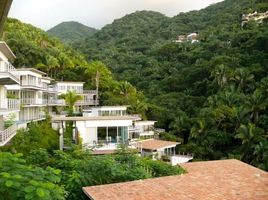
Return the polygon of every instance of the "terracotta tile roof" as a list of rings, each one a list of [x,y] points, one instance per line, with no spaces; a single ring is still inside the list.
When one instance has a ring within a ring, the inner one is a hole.
[[[88,187],[84,187],[83,190],[91,200],[175,200],[252,200],[268,200],[268,173],[237,160],[221,160],[219,161],[212,161],[189,163],[181,165],[189,172],[187,174],[143,180],[121,183],[112,184]]]
[[[161,140],[150,139],[148,140],[140,141],[139,143],[142,145],[142,149],[151,150],[155,150],[165,148],[167,148],[181,144],[177,142],[173,142]]]

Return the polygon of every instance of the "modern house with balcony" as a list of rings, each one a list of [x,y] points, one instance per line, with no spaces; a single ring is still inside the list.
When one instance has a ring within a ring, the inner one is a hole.
[[[101,107],[93,107],[90,109],[84,111],[83,116],[79,117],[52,117],[54,128],[59,129],[61,149],[67,148],[63,142],[63,136],[68,123],[72,122],[73,126],[73,138],[75,143],[79,135],[82,140],[82,143],[84,147],[92,150],[95,155],[111,154],[116,152],[119,146],[123,144],[129,148],[136,149],[141,156],[148,156],[154,159],[161,159],[164,157],[170,160],[174,165],[183,162],[187,162],[193,158],[189,155],[176,155],[175,147],[180,143],[176,142],[171,142],[154,139],[155,133],[155,129],[154,127],[155,121],[142,121],[140,115],[132,115],[127,113],[127,106],[105,106]]]
[[[46,108],[47,104],[47,102],[45,98],[44,98],[47,92],[47,85],[49,81],[42,78],[47,74],[45,73],[40,71],[32,68],[19,68],[21,69],[17,69],[20,75],[20,84],[21,88],[20,93],[21,108],[20,113],[20,118],[19,116],[20,121],[25,122],[43,120],[45,117],[44,109]]]
[[[58,95],[64,94],[68,92],[69,91],[73,91],[79,95],[80,95],[84,98],[76,103],[75,106],[78,111],[79,107],[81,111],[82,110],[92,107],[90,106],[97,106],[98,104],[97,95],[97,91],[95,90],[84,90],[84,82],[63,81],[62,81],[57,81],[55,84],[54,88],[57,90]]]

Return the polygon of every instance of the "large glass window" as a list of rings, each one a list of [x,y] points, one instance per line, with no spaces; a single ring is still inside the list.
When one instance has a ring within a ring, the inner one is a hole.
[[[106,141],[106,127],[98,127],[98,131],[97,129],[98,133],[98,143],[105,143]]]
[[[109,127],[108,130],[108,139],[107,137],[108,141],[109,142],[116,143],[117,141],[117,127]]]
[[[118,127],[119,135],[121,139],[121,142],[125,142],[128,141],[128,127]]]

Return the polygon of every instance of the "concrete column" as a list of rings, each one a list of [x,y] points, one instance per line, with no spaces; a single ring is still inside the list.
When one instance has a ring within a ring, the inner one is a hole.
[[[0,115],[0,131],[3,131],[5,129],[4,124],[4,120],[3,115]]]
[[[59,149],[62,150],[63,150],[64,143],[63,132],[63,127],[64,126],[60,125],[61,126],[59,130]]]

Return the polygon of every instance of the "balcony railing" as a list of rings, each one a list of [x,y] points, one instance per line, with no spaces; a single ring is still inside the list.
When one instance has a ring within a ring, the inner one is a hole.
[[[19,120],[26,122],[35,121],[42,120],[46,118],[46,115],[44,114],[33,114],[29,116],[21,116],[23,117]]]
[[[36,105],[36,99],[34,98],[22,98],[21,100],[21,104],[24,105]]]
[[[47,104],[47,100],[46,99],[42,99],[28,98],[22,98],[21,100],[21,104],[24,105],[45,105]]]
[[[65,101],[62,99],[49,99],[48,101],[47,99],[47,104],[50,105],[65,105]]]
[[[58,89],[55,87],[48,87],[47,90],[49,92],[58,92]]]
[[[8,107],[8,109],[19,109],[20,105],[20,103],[18,99],[7,99]]]
[[[6,144],[14,135],[15,137],[18,128],[17,124],[15,124],[11,126],[10,127],[3,131],[0,131],[0,146],[2,146]]]
[[[35,83],[37,82],[31,81],[22,81],[21,84],[21,86],[26,87],[33,87],[41,89],[43,88],[42,85]]]
[[[88,99],[84,99],[79,101],[78,101],[74,104],[79,105],[98,105],[99,103],[99,101],[98,100]]]
[[[20,76],[16,69],[12,64],[8,62],[4,62],[4,63],[0,68],[0,72],[6,72],[10,73],[14,78],[15,76],[15,78],[19,83],[20,77]]]
[[[3,98],[5,99],[0,99],[0,109],[5,109],[10,110],[15,109],[19,109],[20,105],[20,103],[18,99],[11,99]]]
[[[97,90],[83,90],[83,94],[97,94]]]

